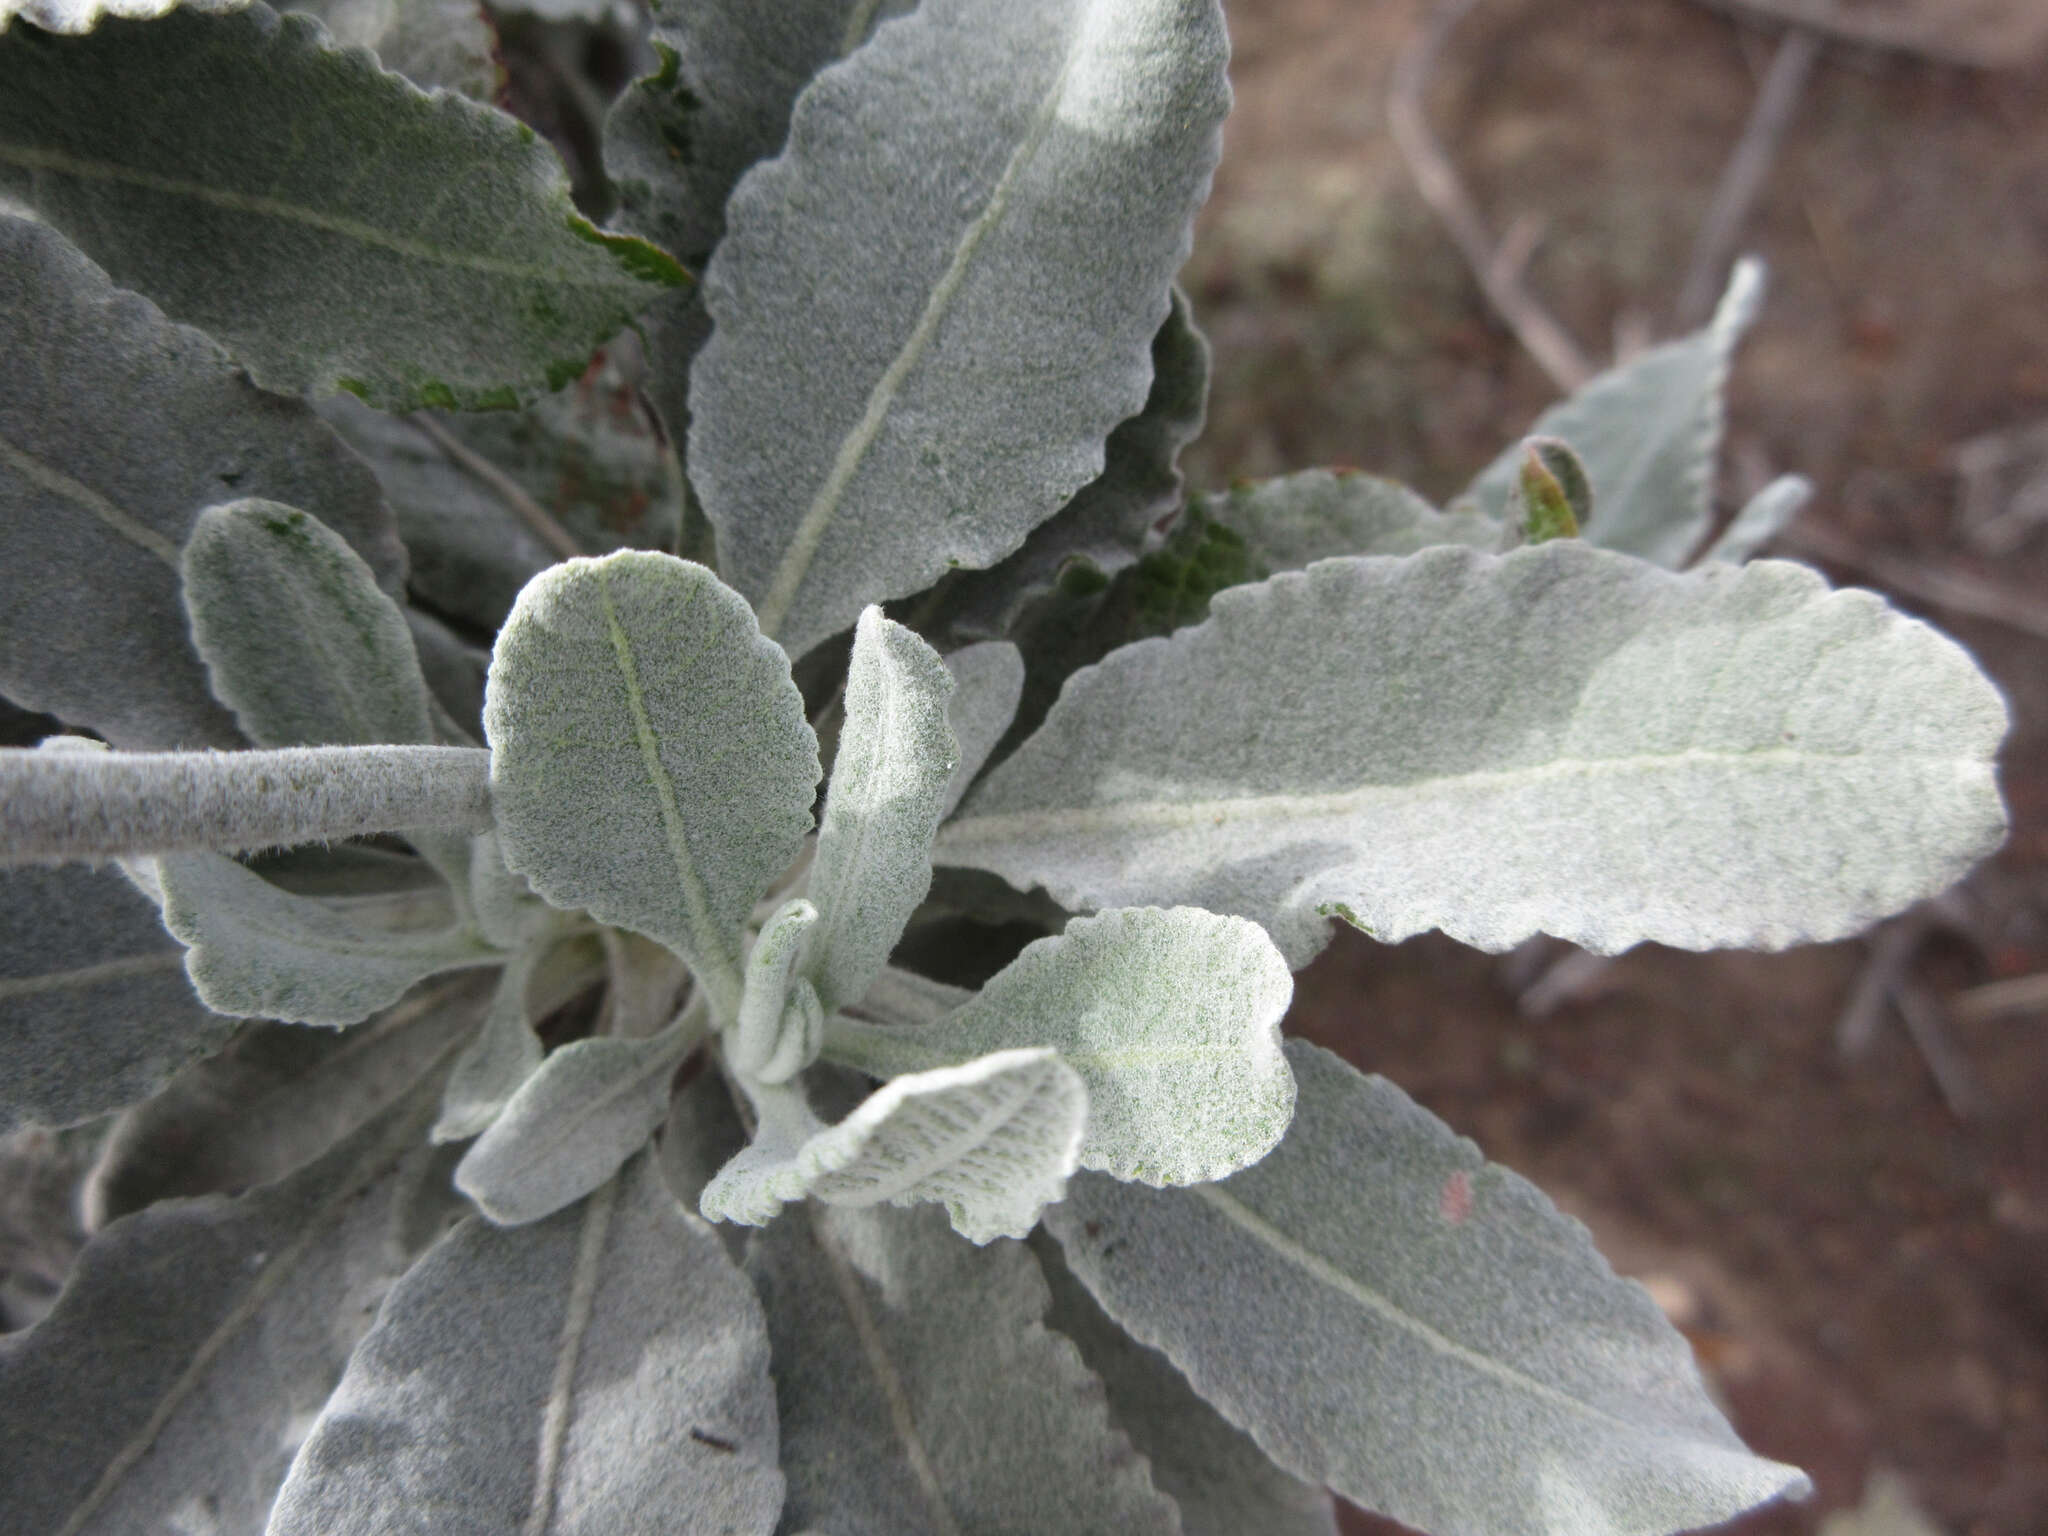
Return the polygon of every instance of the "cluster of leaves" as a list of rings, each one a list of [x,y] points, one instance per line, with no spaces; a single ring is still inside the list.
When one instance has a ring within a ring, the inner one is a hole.
[[[1389,481],[1314,471],[1185,501],[1174,459],[1202,422],[1207,352],[1172,284],[1216,159],[1227,47],[1216,0],[674,0],[654,14],[658,63],[605,121],[610,226],[577,214],[553,151],[489,104],[488,52],[432,0],[309,15],[222,4],[118,21],[60,0],[0,4],[0,694],[72,730],[0,755],[0,1128],[110,1121],[85,1197],[96,1235],[49,1315],[0,1347],[0,1509],[19,1532],[1331,1532],[1330,1490],[1444,1536],[1690,1528],[1803,1485],[1745,1450],[1708,1399],[1681,1338],[1546,1200],[1384,1083],[1279,1033],[1292,981],[1341,918],[1388,940],[1432,928],[1495,950],[1542,931],[1589,945],[1775,946],[1843,934],[1948,884],[2003,835],[1992,769],[2004,708],[1962,651],[1873,598],[1749,555],[1805,494],[1775,485],[1706,548],[1727,361],[1762,291],[1746,264],[1711,326],[1596,380],[1442,510]],[[1039,935],[982,963],[991,921]]]

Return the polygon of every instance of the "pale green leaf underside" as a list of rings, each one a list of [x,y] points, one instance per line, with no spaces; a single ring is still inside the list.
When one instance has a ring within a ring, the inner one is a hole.
[[[1560,437],[1576,451],[1585,466],[1593,491],[1593,515],[1581,531],[1586,541],[1675,568],[1689,555],[1713,520],[1712,489],[1725,416],[1724,390],[1734,350],[1763,304],[1763,264],[1751,257],[1737,263],[1714,318],[1704,330],[1654,348],[1600,376],[1547,411],[1473,482],[1465,493],[1487,515],[1499,518],[1520,468],[1523,436]]]
[[[233,719],[212,697],[180,603],[180,553],[196,516],[209,505],[251,495],[312,508],[364,558],[386,592],[401,590],[406,556],[372,477],[307,407],[259,392],[214,343],[114,285],[53,229],[0,215],[0,356],[35,363],[0,369],[0,694],[134,749],[239,746]],[[26,28],[0,38],[0,60],[21,45]],[[0,118],[13,109],[12,85],[0,87]]]
[[[293,1465],[267,1529],[271,1536],[375,1536],[429,1531],[439,1536],[662,1536],[681,1531],[771,1536],[782,1501],[774,1401],[761,1308],[713,1234],[674,1203],[650,1157],[642,1157],[590,1199],[542,1224],[506,1231],[473,1218],[451,1233],[393,1288]]]
[[[516,1090],[459,1163],[454,1181],[493,1222],[510,1227],[548,1217],[601,1185],[648,1140],[667,1115],[670,1080],[690,1041],[678,1031],[644,1039],[599,1038],[577,1041],[551,1054]]]
[[[24,1124],[69,1125],[147,1097],[190,1062],[221,1046],[235,1025],[202,1006],[184,972],[182,947],[164,928],[154,908],[115,870],[68,866],[54,869],[13,869],[0,874],[0,1060],[0,1135]]]
[[[1281,1053],[1280,1022],[1292,997],[1292,979],[1285,962],[1258,924],[1191,908],[1115,910],[1072,920],[1062,935],[1036,940],[963,1007],[934,1023],[896,1028],[835,1019],[828,1034],[828,1056],[882,1074],[929,1068],[1023,1046],[1053,1048],[1087,1085],[1089,1118],[1078,1156],[1081,1165],[1158,1186],[1218,1179],[1258,1160],[1278,1142],[1294,1109],[1295,1084]]]
[[[72,35],[90,32],[103,17],[143,20],[159,17],[182,4],[183,8],[199,12],[222,13],[240,8],[248,0],[0,0],[0,32],[18,17],[47,32]]]
[[[195,524],[182,556],[183,588],[195,646],[206,663],[214,694],[232,709],[244,734],[259,747],[435,742],[426,687],[405,615],[349,546],[312,515],[270,500],[247,499],[207,509]]]
[[[188,949],[185,969],[206,1005],[223,1014],[329,1026],[350,1025],[393,1003],[412,985],[438,972],[496,963],[499,958],[475,933],[453,926],[396,932],[379,931],[340,907],[283,891],[232,859],[204,852],[167,855],[152,861],[163,893],[164,924]]]
[[[580,373],[590,350],[685,274],[658,250],[630,237],[599,233],[576,213],[553,149],[507,115],[452,93],[426,95],[361,51],[336,47],[312,18],[276,15],[262,5],[216,18],[177,11],[151,23],[110,22],[88,37],[61,41],[15,29],[0,37],[0,188],[20,196],[124,284],[224,342],[262,386],[287,394],[351,391],[380,406],[511,404]]]
[[[1338,913],[1389,942],[1431,928],[1496,951],[1541,931],[1608,953],[1647,939],[1689,948],[1778,946],[1842,936],[1945,887],[1999,843],[2005,823],[1991,764],[2007,723],[2002,702],[1961,648],[1863,591],[1830,593],[1815,573],[1790,563],[1716,564],[1681,576],[1568,539],[1497,557],[1448,548],[1397,559],[1336,559],[1218,596],[1207,624],[1126,648],[1071,679],[1043,728],[979,787],[936,844],[935,860],[986,868],[1073,907],[1182,902],[1262,921],[1297,966],[1326,941],[1323,914]]]
[[[426,1101],[417,1093],[287,1180],[239,1197],[170,1202],[114,1223],[87,1246],[54,1311],[29,1333],[14,1335],[0,1352],[0,1499],[8,1531],[51,1536],[130,1536],[190,1530],[193,1511],[206,1510],[215,1531],[258,1532],[310,1414],[330,1393],[369,1314],[366,1306],[410,1261],[407,1162],[421,1158]]]
[[[702,1196],[701,1209],[708,1218],[763,1226],[784,1206],[808,1197],[839,1205],[939,1203],[945,1205],[956,1229],[978,1244],[1026,1234],[1047,1204],[1060,1199],[1073,1168],[1087,1110],[1087,1093],[1079,1077],[1049,1050],[999,1052],[963,1065],[902,1076],[870,1096],[850,1117],[791,1149],[759,1141],[723,1168]]]
[[[795,857],[807,829],[819,771],[816,744],[783,652],[760,635],[746,603],[703,567],[662,555],[629,552],[557,566],[528,584],[498,638],[485,702],[498,833],[505,861],[549,901],[655,938],[685,959],[706,987],[720,1023],[731,1021],[739,999],[739,934],[755,903]]]
[[[1183,1536],[1337,1536],[1335,1508],[1327,1490],[1304,1482],[1274,1464],[1251,1438],[1206,1403],[1164,1355],[1137,1342],[1109,1319],[1062,1260],[1057,1244],[1042,1236],[1033,1241],[1053,1297],[1047,1324],[1073,1341],[1089,1369],[1103,1381],[1113,1420],[1150,1464],[1153,1483],[1177,1505]]]
[[[947,706],[947,717],[959,749],[959,758],[940,803],[939,820],[943,821],[958,806],[1015,718],[1025,679],[1025,667],[1019,648],[1005,640],[979,642],[948,653],[943,660],[956,685]]]
[[[1046,1287],[1027,1249],[1005,1241],[978,1248],[956,1237],[936,1210],[812,1208],[786,1215],[751,1241],[747,1265],[768,1313],[788,1496],[783,1530],[853,1536],[957,1536],[981,1532],[1058,1533],[1062,1536],[1180,1536],[1175,1514],[1104,1409],[1100,1388],[1068,1342],[1045,1329]]]
[[[1808,1487],[1797,1470],[1749,1455],[1708,1397],[1686,1344],[1640,1287],[1615,1277],[1579,1224],[1559,1214],[1534,1186],[1495,1166],[1384,1080],[1363,1077],[1327,1051],[1290,1041],[1302,1104],[1288,1137],[1269,1158],[1222,1184],[1160,1193],[1084,1174],[1048,1221],[1077,1273],[1116,1320],[1183,1370],[1197,1390],[1298,1476],[1437,1536],[1644,1536],[1716,1523],[1762,1501]]]
[[[881,968],[931,884],[930,848],[960,751],[947,714],[955,680],[945,664],[916,634],[869,607],[858,622],[844,696],[844,717],[807,890],[820,915],[810,937],[805,971],[828,1012],[858,1000]]]
[[[986,566],[1003,557],[1102,469],[1107,433],[1143,407],[1151,377],[1150,347],[1214,164],[1227,97],[1223,21],[1214,0],[928,0],[808,86],[796,104],[784,153],[741,179],[704,286],[715,331],[692,371],[689,469],[718,533],[721,566],[794,656],[853,622],[864,605],[923,589],[951,565]]]
[[[1339,555],[1409,555],[1435,545],[1455,544],[1490,551],[1499,547],[1503,529],[1497,520],[1470,508],[1440,513],[1419,495],[1396,482],[1358,472],[1315,469],[1234,487],[1228,491],[1195,498],[1195,507],[1244,539],[1250,563],[1262,576],[1302,568],[1316,560]]]

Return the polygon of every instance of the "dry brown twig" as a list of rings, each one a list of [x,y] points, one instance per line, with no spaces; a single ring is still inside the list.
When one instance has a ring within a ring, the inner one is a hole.
[[[1425,91],[1450,34],[1479,0],[1441,0],[1426,19],[1421,32],[1397,57],[1390,85],[1388,110],[1391,133],[1423,197],[1444,224],[1491,305],[1560,390],[1569,394],[1589,380],[1594,371],[1573,339],[1523,285],[1521,273],[1534,246],[1527,223],[1511,229],[1507,239],[1496,243],[1452,162],[1427,124]]]

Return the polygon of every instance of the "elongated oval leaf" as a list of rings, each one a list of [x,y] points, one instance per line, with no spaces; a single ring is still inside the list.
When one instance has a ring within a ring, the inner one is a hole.
[[[983,641],[949,653],[944,662],[956,685],[947,707],[947,717],[959,749],[959,758],[941,801],[939,819],[943,821],[958,806],[1014,720],[1025,680],[1025,667],[1019,648],[1006,641]]]
[[[1078,1155],[1081,1165],[1154,1185],[1203,1182],[1255,1163],[1279,1141],[1293,1111],[1296,1087],[1281,1054],[1280,1022],[1292,997],[1292,980],[1285,961],[1258,924],[1190,908],[1118,910],[1074,919],[1060,935],[1034,941],[967,1004],[934,1023],[893,1028],[833,1020],[826,1051],[834,1060],[884,1074],[928,1068],[1017,1047],[1050,1047],[1079,1074],[1088,1091],[1088,1122]]]
[[[1797,1470],[1749,1455],[1708,1397],[1686,1344],[1640,1287],[1615,1277],[1578,1223],[1560,1215],[1532,1185],[1495,1166],[1384,1080],[1365,1078],[1327,1052],[1291,1041],[1287,1053],[1301,1084],[1301,1109],[1285,1142],[1266,1160],[1220,1184],[1160,1193],[1083,1175],[1048,1221],[1076,1272],[1120,1325],[1170,1358],[1206,1399],[1251,1433],[1283,1467],[1435,1536],[1578,1536],[1590,1530],[1653,1534],[1717,1523],[1756,1503],[1808,1487]]]
[[[430,1072],[419,1091],[286,1181],[239,1197],[172,1202],[118,1221],[88,1245],[54,1310],[33,1330],[0,1343],[0,1516],[9,1532],[110,1536],[190,1530],[200,1510],[218,1532],[257,1533],[310,1417],[329,1395],[385,1287],[411,1260],[418,1188],[406,1169],[428,1155],[422,1140],[436,1084]]]
[[[388,593],[401,590],[406,556],[372,477],[307,407],[256,390],[215,344],[114,285],[52,229],[0,214],[0,355],[37,363],[0,370],[0,694],[134,749],[238,745],[234,722],[211,695],[180,604],[180,553],[197,514],[210,504],[253,495],[314,509],[364,560]],[[0,36],[0,60],[23,45],[24,28]],[[0,119],[15,109],[14,87],[0,84]]]
[[[234,710],[240,729],[258,746],[435,742],[425,681],[403,612],[376,584],[368,567],[338,536],[305,512],[272,501],[249,499],[210,508],[197,520],[182,556],[184,597],[195,645],[205,660],[215,695]]]
[[[513,1226],[546,1218],[605,1183],[626,1160],[643,1147],[668,1114],[670,1079],[695,1038],[678,1031],[646,1039],[599,1038],[574,1042],[553,1054],[524,1082],[466,1154],[456,1171],[456,1183],[495,1224]]]
[[[628,553],[558,565],[527,586],[497,641],[485,700],[498,834],[506,862],[549,901],[655,938],[684,958],[706,987],[722,1022],[731,1020],[739,998],[739,930],[756,902],[802,846],[819,772],[816,744],[783,652],[760,635],[746,603],[704,568],[663,555]]]
[[[930,846],[960,752],[947,712],[955,681],[945,664],[917,635],[870,607],[859,620],[846,684],[844,717],[807,890],[821,916],[811,935],[806,971],[828,1012],[858,1000],[881,967],[931,884]]]
[[[838,1205],[943,1203],[956,1229],[976,1243],[1026,1234],[1047,1204],[1060,1199],[1075,1160],[1087,1111],[1087,1093],[1079,1077],[1048,1050],[1012,1050],[989,1055],[963,1065],[905,1075],[872,1095],[846,1119],[790,1150],[765,1137],[729,1162],[705,1190],[700,1205],[707,1218],[763,1226],[786,1204],[812,1197]]]
[[[1066,1340],[1045,1330],[1046,1287],[1028,1251],[1011,1242],[974,1247],[949,1231],[938,1212],[812,1208],[777,1221],[751,1244],[747,1264],[768,1316],[788,1490],[784,1530],[903,1536],[953,1536],[967,1532],[1059,1532],[1063,1536],[1179,1536],[1173,1506],[1152,1487],[1144,1462],[1108,1419],[1099,1386]]]
[[[1490,551],[1500,547],[1503,527],[1497,520],[1470,508],[1440,513],[1414,491],[1394,481],[1358,472],[1315,469],[1233,487],[1225,492],[1195,498],[1195,508],[1243,538],[1251,565],[1261,576],[1304,567],[1317,560],[1339,555],[1409,555],[1434,545],[1457,544]]]
[[[1085,1364],[1103,1380],[1113,1420],[1151,1464],[1153,1482],[1176,1503],[1185,1536],[1337,1536],[1335,1509],[1328,1491],[1294,1477],[1273,1463],[1251,1438],[1206,1403],[1164,1355],[1137,1342],[1114,1324],[1063,1262],[1057,1244],[1040,1235],[1032,1240],[1053,1297],[1047,1325],[1074,1341]]]
[[[445,1536],[662,1536],[681,1531],[771,1536],[782,1501],[774,1398],[760,1306],[712,1233],[677,1205],[646,1155],[582,1204],[538,1225],[507,1232],[472,1218],[443,1240],[393,1289],[293,1465],[267,1529],[270,1536],[382,1536],[413,1529]]]
[[[1801,475],[1784,475],[1773,480],[1754,494],[1701,558],[1738,563],[1751,559],[1756,550],[1782,532],[1813,497],[1814,485]]]
[[[507,405],[580,374],[590,350],[685,274],[666,255],[634,237],[601,233],[574,211],[559,161],[545,142],[504,114],[451,93],[425,95],[364,52],[336,46],[310,17],[277,16],[262,4],[219,18],[177,11],[151,23],[109,22],[87,38],[55,39],[16,28],[0,37],[0,187],[21,197],[123,283],[224,342],[264,387],[289,394],[349,391],[385,408]]]
[[[1546,931],[1605,954],[1648,938],[1688,948],[1763,947],[1839,937],[1943,888],[1999,843],[2005,822],[1991,767],[2006,721],[2000,698],[1959,647],[1865,592],[1830,593],[1810,569],[1775,561],[1671,575],[1640,561],[1564,539],[1497,558],[1446,548],[1406,559],[1336,559],[1218,596],[1208,624],[1126,648],[1072,680],[1041,731],[988,778],[942,835],[934,856],[1044,886],[1065,906],[1181,901],[1256,918],[1300,965],[1327,939],[1321,914],[1338,913],[1389,942],[1432,927],[1488,950]]]
[[[1734,351],[1763,304],[1763,264],[1751,258],[1738,262],[1711,324],[1697,333],[1654,348],[1600,376],[1546,412],[1475,480],[1464,495],[1488,516],[1500,518],[1520,470],[1523,436],[1538,435],[1563,439],[1580,456],[1592,485],[1593,515],[1581,531],[1586,541],[1675,567],[1685,560],[1711,523],[1713,483],[1725,416],[1724,390]]]
[[[182,946],[164,928],[155,909],[116,870],[16,869],[0,873],[0,1061],[0,1135],[23,1124],[68,1125],[148,1097],[184,1066],[223,1045],[236,1024],[204,1007],[184,974]]]
[[[527,1001],[530,982],[540,956],[540,945],[529,944],[511,956],[500,974],[495,993],[479,1027],[451,1069],[440,1112],[429,1136],[435,1143],[464,1140],[482,1134],[543,1063],[543,1047],[533,1029]]]
[[[209,852],[170,855],[154,861],[166,927],[188,947],[186,970],[203,1001],[221,1014],[337,1027],[354,1023],[395,1002],[412,985],[439,972],[497,963],[502,957],[472,931],[448,925],[393,932],[371,927],[346,910],[284,891],[237,862]]]
[[[727,206],[727,230],[705,277],[714,335],[692,371],[689,467],[719,538],[721,564],[794,656],[851,623],[866,604],[922,589],[950,565],[992,565],[1103,469],[1105,436],[1146,402],[1151,344],[1217,155],[1227,47],[1216,0],[928,0],[815,80],[797,103],[784,156],[748,173]]]

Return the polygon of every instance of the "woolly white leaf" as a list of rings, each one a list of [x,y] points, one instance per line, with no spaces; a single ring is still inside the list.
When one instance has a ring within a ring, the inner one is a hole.
[[[1267,1159],[1221,1184],[1159,1193],[1084,1174],[1048,1221],[1078,1275],[1123,1328],[1168,1356],[1204,1398],[1251,1433],[1283,1467],[1381,1513],[1441,1536],[1579,1536],[1588,1531],[1654,1533],[1717,1523],[1757,1503],[1808,1487],[1797,1470],[1750,1456],[1709,1399],[1687,1345],[1640,1287],[1615,1277],[1580,1226],[1381,1079],[1363,1077],[1327,1051],[1289,1042],[1303,1101],[1287,1140]]]
[[[819,921],[819,910],[808,901],[797,897],[785,903],[763,925],[746,961],[744,988],[735,1026],[725,1033],[724,1045],[728,1065],[739,1075],[773,1084],[783,1083],[815,1059],[817,1042],[822,1036],[822,1007],[813,986],[796,973],[808,952]]]
[[[455,926],[388,932],[359,921],[355,912],[282,890],[235,861],[208,852],[169,855],[154,861],[166,928],[188,947],[186,971],[206,1005],[223,1014],[334,1026],[350,1025],[393,1003],[411,986],[435,973],[495,962],[496,953],[472,932]]]
[[[197,520],[182,555],[184,598],[196,647],[207,665],[214,693],[234,711],[241,730],[258,746],[434,742],[425,683],[404,614],[348,545],[309,514],[273,501],[247,499],[208,509]]]
[[[940,803],[939,821],[950,815],[972,785],[1014,719],[1025,681],[1025,666],[1017,646],[1000,640],[976,643],[949,653],[943,660],[956,685],[947,706],[947,716],[960,756]]]
[[[1194,508],[1243,538],[1252,567],[1261,575],[1302,568],[1317,560],[1338,555],[1407,555],[1435,545],[1456,544],[1486,550],[1499,548],[1503,531],[1498,520],[1468,508],[1441,513],[1415,493],[1397,482],[1357,472],[1316,469],[1240,486],[1194,499]]]
[[[175,1201],[118,1221],[88,1245],[55,1308],[35,1329],[0,1343],[0,1492],[9,1531],[104,1536],[186,1531],[194,1511],[204,1511],[217,1532],[257,1533],[308,1422],[329,1394],[385,1288],[413,1255],[409,1166],[427,1155],[421,1139],[432,1098],[423,1091],[366,1126],[318,1161],[285,1181],[240,1197]]]
[[[219,1054],[186,1068],[159,1094],[121,1114],[103,1142],[80,1199],[88,1231],[162,1200],[218,1193],[236,1195],[282,1179],[308,1164],[416,1087],[473,1030],[491,992],[484,976],[469,975],[434,985],[353,1030],[333,1031],[263,1023],[246,1024]],[[425,1166],[453,1201],[451,1157]]]
[[[1059,1200],[1074,1166],[1087,1110],[1087,1093],[1079,1076],[1050,1050],[1013,1050],[993,1054],[963,1065],[902,1076],[875,1093],[846,1119],[792,1147],[766,1136],[728,1163],[705,1191],[700,1207],[708,1218],[762,1226],[785,1205],[811,1197],[836,1205],[944,1203],[956,1229],[976,1243],[1028,1233],[1046,1204]]]
[[[1298,966],[1327,940],[1322,914],[1337,912],[1388,942],[1434,927],[1485,949],[1503,949],[1540,930],[1609,954],[1646,938],[1689,948],[1783,945],[1842,936],[1947,886],[2000,841],[2005,820],[1991,765],[2006,723],[2002,701],[1959,647],[1863,591],[1831,593],[1811,570],[1775,561],[1674,573],[1561,539],[1498,558],[1451,548],[1395,559],[1337,559],[1218,595],[1207,624],[1123,649],[1070,681],[1043,728],[988,778],[939,837],[934,858],[988,869],[1073,907],[1181,901],[1262,921]]]
[[[249,0],[0,0],[0,31],[5,31],[10,21],[19,17],[46,31],[62,34],[81,34],[91,31],[104,16],[138,21],[163,16],[176,7],[218,15],[241,8]]]
[[[1712,488],[1725,417],[1724,389],[1733,353],[1761,306],[1765,287],[1762,262],[1750,257],[1735,264],[1727,289],[1709,326],[1693,335],[1655,347],[1598,377],[1546,412],[1476,479],[1465,493],[1487,515],[1499,519],[1521,468],[1523,438],[1532,435],[1561,438],[1579,455],[1592,484],[1594,513],[1580,533],[1589,542],[1676,568],[1692,552],[1713,519]]]
[[[257,391],[214,342],[122,292],[53,229],[0,215],[0,356],[36,362],[0,370],[0,692],[19,704],[94,730],[125,749],[240,745],[233,721],[211,695],[180,604],[180,551],[201,508],[244,495],[312,507],[362,556],[385,591],[400,591],[406,557],[373,478],[307,407]]]
[[[1067,1341],[1045,1329],[1046,1287],[1028,1251],[1011,1242],[975,1247],[954,1236],[936,1211],[847,1210],[813,1207],[778,1220],[751,1242],[747,1265],[768,1313],[788,1491],[784,1528],[863,1536],[952,1536],[964,1532],[1057,1532],[1064,1536],[1179,1536],[1175,1513],[1105,1412],[1101,1390]]]
[[[1751,559],[1757,549],[1784,530],[1812,498],[1814,487],[1804,476],[1788,475],[1776,478],[1757,492],[1746,504],[1701,558],[1738,563]]]
[[[517,1092],[543,1065],[543,1047],[533,1029],[526,997],[540,951],[538,945],[528,945],[512,955],[501,973],[494,996],[479,1028],[452,1068],[430,1139],[437,1143],[464,1140],[485,1132]]]
[[[1293,995],[1287,964],[1258,924],[1191,908],[1115,910],[1072,920],[1063,934],[1035,941],[963,1007],[932,1024],[893,1028],[837,1019],[828,1027],[827,1052],[833,1059],[884,1075],[970,1059],[1017,1047],[1052,1047],[1080,1076],[1088,1092],[1088,1121],[1078,1155],[1081,1165],[1158,1186],[1219,1179],[1261,1158],[1279,1141],[1293,1111],[1296,1087],[1281,1054],[1280,1022]]]
[[[844,718],[807,889],[820,914],[805,969],[827,1012],[857,1000],[882,966],[930,886],[930,846],[960,752],[947,713],[955,681],[942,660],[917,635],[869,607],[859,620],[846,684]]]
[[[706,988],[721,1023],[730,1021],[740,999],[739,934],[753,907],[803,844],[819,772],[816,743],[783,652],[760,635],[747,604],[706,569],[668,556],[627,552],[558,565],[527,586],[497,640],[485,703],[498,834],[505,861],[549,901],[655,938],[684,958]]]
[[[675,1204],[648,1156],[581,1204],[544,1223],[507,1232],[473,1218],[448,1236],[395,1286],[290,1470],[268,1527],[269,1536],[385,1536],[409,1530],[447,1536],[663,1536],[682,1531],[771,1536],[782,1501],[774,1399],[761,1308],[711,1232]]]
[[[549,1056],[512,1096],[457,1166],[456,1183],[494,1223],[511,1226],[546,1218],[601,1185],[646,1142],[667,1115],[670,1078],[697,1036],[681,1028],[647,1039],[594,1038],[571,1043]]]
[[[1276,1467],[1253,1440],[1206,1403],[1162,1354],[1138,1343],[1108,1318],[1062,1260],[1057,1245],[1041,1237],[1033,1240],[1053,1297],[1047,1325],[1073,1340],[1087,1366],[1103,1380],[1113,1420],[1150,1462],[1153,1481],[1176,1504],[1185,1536],[1337,1536],[1335,1510],[1329,1493]]]
[[[0,1134],[27,1123],[65,1126],[149,1096],[183,1066],[219,1047],[236,1026],[202,1006],[184,973],[182,947],[164,929],[157,912],[117,871],[70,867],[0,872],[0,1054],[7,1066],[0,1078]]]
[[[634,237],[599,231],[575,211],[558,157],[534,132],[493,108],[444,91],[427,96],[361,50],[338,46],[311,17],[277,15],[261,4],[221,17],[174,11],[151,23],[110,23],[86,38],[55,40],[16,28],[0,36],[0,187],[19,195],[119,281],[224,342],[263,387],[285,394],[351,392],[387,408],[507,406],[580,374],[591,349],[664,291],[689,280],[668,256]],[[280,498],[325,514],[317,499]]]
[[[496,33],[478,0],[290,0],[281,8],[317,16],[339,44],[371,48],[385,68],[401,74],[423,89],[445,88],[484,103],[492,102],[504,85],[504,70],[495,59]]]
[[[721,567],[758,606],[763,628],[797,656],[855,620],[864,605],[922,589],[951,565],[986,566],[1003,557],[1103,468],[1105,435],[1145,405],[1151,348],[1217,155],[1227,46],[1216,0],[928,0],[808,86],[794,110],[786,152],[741,180],[703,287],[715,329],[692,374],[689,470],[718,534]]]

